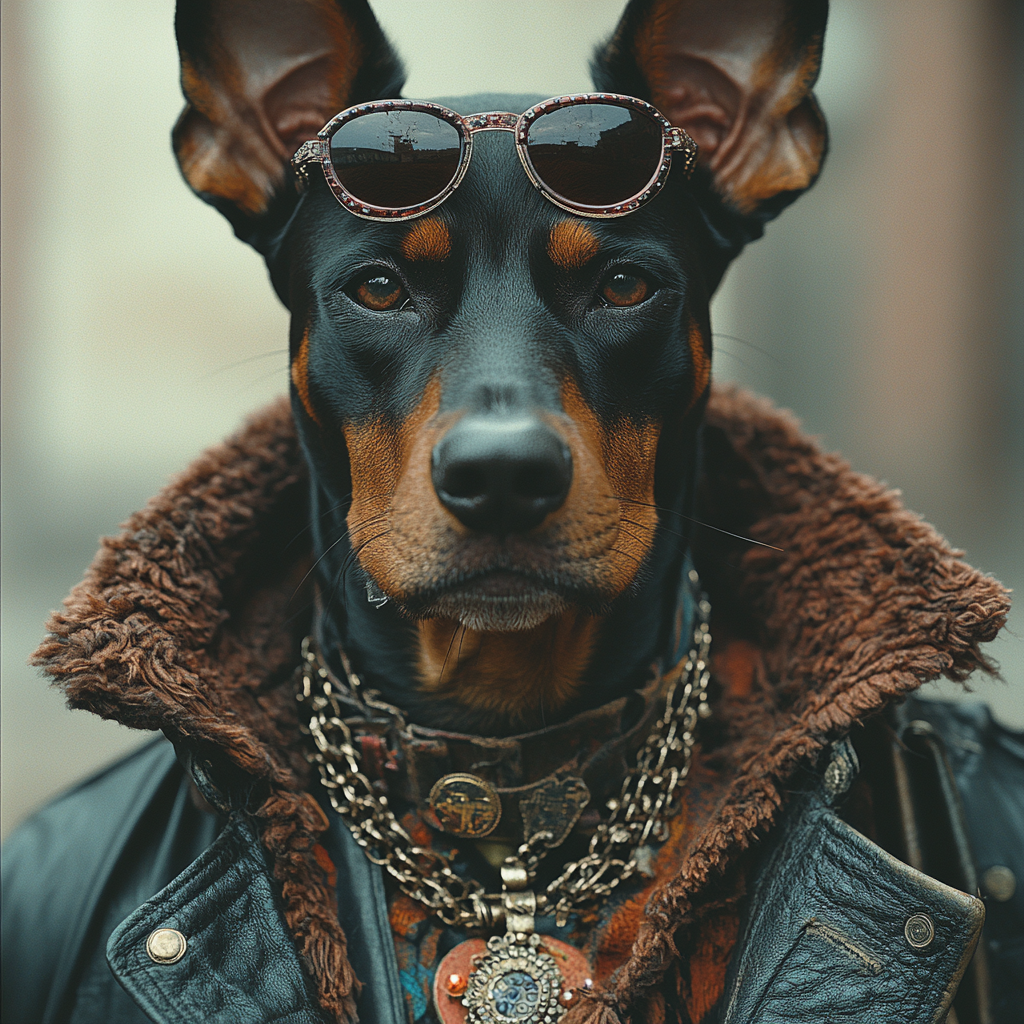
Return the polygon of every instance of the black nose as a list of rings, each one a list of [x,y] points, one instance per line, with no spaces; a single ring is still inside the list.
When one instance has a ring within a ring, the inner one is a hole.
[[[503,416],[491,414],[466,416],[456,424],[434,448],[432,456],[432,478],[436,493],[443,505],[465,525],[473,530],[501,535],[526,532],[540,524],[547,515],[562,505],[569,491],[573,470],[571,452],[555,431],[530,414]]]

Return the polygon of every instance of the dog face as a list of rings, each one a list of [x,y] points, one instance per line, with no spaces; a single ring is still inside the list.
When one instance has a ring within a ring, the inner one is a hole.
[[[266,253],[276,285],[292,311],[291,382],[296,417],[313,477],[313,532],[321,590],[335,589],[356,560],[373,587],[417,624],[415,661],[422,686],[444,689],[444,666],[457,632],[478,648],[486,636],[499,661],[527,649],[562,666],[539,683],[550,708],[569,698],[589,662],[597,634],[658,575],[657,564],[676,566],[686,539],[677,519],[693,474],[699,422],[710,379],[709,298],[736,246],[722,240],[723,225],[744,224],[749,234],[815,179],[824,151],[824,126],[809,90],[817,73],[825,4],[633,2],[595,64],[600,88],[647,98],[700,143],[702,166],[693,185],[678,171],[655,199],[628,216],[600,221],[566,213],[542,197],[526,179],[508,132],[478,133],[468,174],[444,204],[419,219],[380,222],[356,219],[335,200],[318,169],[300,203],[288,174],[287,158],[334,114],[355,102],[399,95],[399,68],[365,3],[263,2],[180,3],[177,24],[187,106],[175,130],[175,147],[188,182]],[[510,98],[484,97],[459,112],[509,108]],[[513,648],[493,638],[518,637]],[[537,696],[519,685],[525,702]]]
[[[488,133],[477,143],[467,177],[449,201],[425,218],[384,225],[355,219],[340,208],[321,181],[315,184],[294,231],[292,378],[306,446],[317,451],[325,488],[340,499],[351,488],[346,527],[362,565],[385,594],[417,618],[445,617],[484,630],[527,630],[571,605],[598,610],[628,589],[653,542],[656,526],[655,463],[663,433],[678,444],[682,425],[707,390],[710,362],[707,297],[695,244],[699,221],[680,174],[677,188],[631,217],[599,222],[570,217],[539,195],[523,175],[507,133]]]

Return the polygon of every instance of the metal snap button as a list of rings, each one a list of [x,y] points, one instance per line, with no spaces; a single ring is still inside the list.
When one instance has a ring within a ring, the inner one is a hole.
[[[181,960],[186,951],[187,943],[183,934],[176,930],[168,928],[161,928],[153,931],[148,937],[146,944],[146,952],[153,961],[162,965],[168,965],[176,963]]]
[[[981,881],[984,893],[998,902],[1007,902],[1012,898],[1016,890],[1016,878],[1011,869],[1002,865],[994,865],[986,870],[983,875]]]
[[[935,936],[935,928],[933,920],[927,913],[917,913],[907,919],[904,930],[905,937],[909,945],[915,949],[925,949],[931,944]]]

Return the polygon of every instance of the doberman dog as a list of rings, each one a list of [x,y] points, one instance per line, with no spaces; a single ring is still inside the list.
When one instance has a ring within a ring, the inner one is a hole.
[[[633,0],[594,63],[596,93],[547,99],[489,96],[439,102],[400,99],[401,69],[364,0],[180,0],[176,24],[187,104],[173,135],[185,179],[265,256],[275,289],[291,311],[291,410],[277,405],[202,460],[105,546],[35,656],[79,707],[169,736],[175,749],[157,743],[47,808],[20,834],[12,933],[27,1002],[49,1008],[75,994],[73,1019],[185,1019],[431,1021],[522,1021],[604,1024],[812,1019],[943,1020],[985,917],[949,765],[923,710],[899,734],[879,713],[939,672],[964,679],[1006,617],[1007,597],[880,488],[801,438],[792,422],[751,397],[711,392],[709,299],[734,255],[817,177],[826,148],[825,124],[811,93],[822,51],[825,0]],[[711,553],[694,520],[780,544],[778,559],[737,539]],[[962,762],[971,787],[1000,734],[959,719],[980,759]],[[307,568],[317,596],[313,619],[286,598]],[[999,808],[1006,784],[992,782],[977,806]],[[743,543],[735,578],[720,569]],[[295,534],[310,528],[309,561]]]
[[[681,153],[655,196],[611,216],[592,215],[543,193],[518,159],[514,117],[537,101],[492,95],[442,102],[464,115],[502,110],[507,131],[473,131],[471,161],[445,199],[416,216],[352,214],[316,165],[301,167],[309,185],[301,195],[289,158],[346,107],[400,96],[402,67],[363,1],[237,3],[181,2],[176,21],[187,106],[174,131],[175,150],[187,181],[265,255],[277,293],[291,310],[291,390],[295,415],[312,479],[310,517],[322,648],[344,651],[379,692],[422,724],[491,735],[520,732],[605,702],[635,686],[666,647],[692,516],[702,411],[708,394],[712,350],[708,303],[730,260],[783,207],[815,181],[826,149],[825,124],[810,90],[818,73],[826,12],[825,0],[764,3],[633,0],[593,66],[597,88],[649,102],[700,147],[696,171],[688,177]],[[375,183],[383,207],[409,207],[382,163]]]

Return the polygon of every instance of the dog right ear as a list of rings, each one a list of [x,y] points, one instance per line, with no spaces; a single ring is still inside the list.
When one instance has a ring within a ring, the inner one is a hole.
[[[304,140],[311,139],[332,116],[354,103],[399,96],[404,77],[402,66],[384,36],[365,0],[178,0],[175,28],[181,63],[181,84],[187,103],[172,132],[172,143],[180,168],[192,190],[227,216],[240,236],[253,243],[260,224],[289,177],[288,161]]]
[[[651,101],[674,125],[685,128],[699,145],[698,164],[720,201],[735,214],[759,222],[767,221],[815,182],[827,150],[826,123],[811,91],[819,71],[828,0],[631,0],[613,37],[597,52],[593,67],[596,83],[601,90],[631,93]]]

